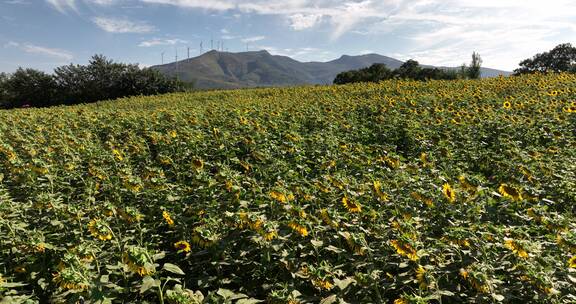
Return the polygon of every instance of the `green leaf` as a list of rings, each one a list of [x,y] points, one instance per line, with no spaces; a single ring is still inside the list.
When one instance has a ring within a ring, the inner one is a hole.
[[[248,299],[241,299],[236,302],[236,304],[249,304],[260,303],[264,302],[263,300],[253,299],[255,298],[252,298]]]
[[[337,297],[336,295],[332,295],[328,297],[321,300],[320,303],[321,304],[332,304],[337,302]]]
[[[354,278],[349,277],[343,280],[342,280],[335,278],[334,281],[335,285],[341,290],[343,290],[347,288],[351,283],[355,283],[356,282]]]
[[[323,245],[323,241],[316,240],[312,239],[314,240],[311,240],[311,244],[315,247],[321,247]]]
[[[185,275],[184,271],[178,266],[170,263],[165,263],[163,267],[163,269],[169,272],[180,275]]]
[[[226,289],[220,288],[219,290],[218,288],[217,294],[221,296],[226,299],[229,299],[233,297],[235,293],[233,291]]]
[[[156,280],[149,276],[147,276],[143,278],[141,287],[140,289],[140,293],[142,294],[151,288],[160,286],[160,281]]]
[[[502,295],[497,294],[493,294],[492,297],[496,300],[500,302],[504,300],[506,298]]]
[[[26,286],[29,284],[21,283],[16,283],[18,282],[12,283],[6,282],[1,285],[1,287],[7,288],[11,288],[18,287]]]

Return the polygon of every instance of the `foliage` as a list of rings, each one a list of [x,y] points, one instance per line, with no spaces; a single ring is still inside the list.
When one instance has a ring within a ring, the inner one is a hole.
[[[7,107],[21,107],[26,105],[36,107],[42,107],[63,104],[71,104],[86,103],[123,97],[139,95],[153,95],[181,91],[190,88],[178,81],[166,78],[158,72],[151,69],[141,69],[135,64],[116,63],[100,55],[94,55],[87,65],[76,65],[72,64],[56,68],[53,75],[49,75],[43,72],[32,69],[19,69],[5,80],[0,79],[0,87],[6,88],[4,94],[0,94],[0,101],[5,101]]]
[[[467,75],[469,79],[479,79],[481,76],[481,68],[482,60],[479,54],[475,52],[473,52],[472,56],[472,60],[470,65],[471,66],[467,68]]]
[[[88,65],[84,66],[72,64],[56,68],[54,72],[55,79],[58,85],[59,97],[65,104],[73,104],[79,101],[86,102],[91,102],[129,96],[140,95],[152,95],[173,92],[180,90],[181,84],[174,80],[167,79],[158,72],[150,69],[140,69],[136,64],[129,64],[115,63],[100,55],[95,55],[90,61]]]
[[[8,98],[7,80],[9,79],[9,75],[5,73],[0,73],[0,108],[4,107],[4,103],[6,103]]]
[[[3,93],[1,97],[8,107],[23,106],[34,106],[51,105],[56,93],[55,90],[56,86],[54,80],[50,75],[38,70],[30,69],[25,69],[19,68],[14,73],[9,76],[5,76],[5,80],[3,82]]]
[[[415,82],[403,80],[336,86],[203,92],[132,98],[94,104],[46,109],[19,109],[0,112],[0,296],[8,303],[34,302],[73,303],[83,298],[88,303],[309,303],[575,303],[576,231],[574,212],[576,169],[576,74],[551,74],[477,80]]]
[[[362,82],[379,82],[384,80],[388,80],[396,78],[420,80],[430,80],[434,79],[439,80],[444,79],[448,80],[453,79],[457,79],[458,75],[452,71],[436,68],[424,68],[420,67],[418,62],[414,60],[408,60],[395,70],[390,70],[383,64],[373,64],[372,66],[358,70],[347,71],[338,74],[334,81],[334,84],[342,84]]]
[[[565,43],[557,46],[548,52],[541,53],[537,54],[531,58],[523,60],[520,64],[520,68],[513,71],[516,75],[539,72],[567,72],[576,73],[576,47],[574,47],[569,43]]]

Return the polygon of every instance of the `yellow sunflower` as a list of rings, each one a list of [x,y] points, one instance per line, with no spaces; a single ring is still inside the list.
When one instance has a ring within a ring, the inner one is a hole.
[[[455,202],[456,198],[456,195],[452,187],[447,183],[445,183],[442,188],[442,192],[444,196],[448,201],[452,203]]]
[[[409,304],[409,301],[407,299],[403,298],[399,298],[393,301],[395,302],[392,303],[397,304]]]
[[[505,184],[501,184],[499,188],[498,189],[499,193],[506,198],[510,199],[514,201],[521,201],[522,197],[521,190],[518,189],[512,186]]]
[[[63,268],[58,272],[53,275],[53,280],[60,288],[70,290],[86,290],[90,288],[90,284],[84,275],[78,271],[77,271],[72,268]]]
[[[88,227],[89,232],[96,238],[103,241],[110,240],[111,240],[113,236],[111,228],[106,224],[106,222],[100,219],[94,219],[89,222]]]
[[[333,288],[334,287],[332,283],[330,281],[326,280],[318,279],[316,279],[312,281],[314,286],[319,289],[322,290],[329,290]]]
[[[395,240],[391,240],[390,242],[391,246],[395,248],[395,249],[399,255],[408,257],[410,260],[415,261],[419,259],[419,258],[415,249],[409,244],[400,242],[401,241]]]
[[[576,256],[573,256],[573,257],[569,259],[568,264],[569,267],[572,268],[576,268]]]
[[[174,221],[171,217],[170,213],[166,211],[164,211],[163,210],[162,215],[166,222],[169,226],[173,226],[174,225]]]
[[[300,236],[305,237],[308,235],[308,231],[307,228],[299,224],[294,222],[290,222],[288,225],[292,230],[300,235]]]
[[[285,194],[282,193],[277,191],[271,191],[269,194],[270,198],[271,198],[281,203],[285,203],[289,200],[288,199]]]
[[[420,264],[416,270],[416,278],[419,284],[420,289],[422,289],[424,290],[428,288],[428,283],[426,278],[426,274],[427,270],[422,266]]]
[[[178,252],[182,252],[186,253],[191,251],[191,247],[189,243],[186,241],[179,241],[174,244],[174,248],[178,250]]]
[[[357,213],[361,212],[361,205],[350,200],[346,197],[343,197],[342,199],[342,203],[345,208],[350,212],[353,213]]]
[[[527,258],[528,256],[528,254],[526,250],[519,244],[515,241],[511,239],[506,239],[503,245],[521,258]]]

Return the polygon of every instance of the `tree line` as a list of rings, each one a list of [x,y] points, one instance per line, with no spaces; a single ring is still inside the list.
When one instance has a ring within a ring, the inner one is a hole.
[[[152,95],[187,90],[191,86],[176,80],[167,78],[157,71],[147,68],[141,69],[135,64],[116,63],[101,55],[94,55],[87,65],[76,65],[72,64],[55,68],[53,75],[38,70],[18,68],[13,74],[0,73],[0,107],[6,108],[25,107],[43,107],[59,105],[70,105],[82,103],[89,103],[98,101],[138,95]]]
[[[458,79],[477,79],[481,77],[481,67],[482,59],[475,51],[472,56],[472,63],[468,66],[464,65],[458,70],[451,69],[425,68],[420,67],[417,61],[409,60],[397,69],[391,71],[385,64],[375,64],[364,69],[348,71],[340,73],[334,80],[334,84],[341,84],[359,82],[378,82],[383,80],[396,78],[420,80],[443,79],[447,80]],[[519,63],[519,68],[515,69],[513,75],[529,74],[534,73],[557,73],[561,72],[576,73],[576,48],[569,43],[566,43],[558,45],[548,52],[539,53],[530,58],[523,60]]]
[[[417,61],[411,59],[402,64],[399,68],[392,70],[388,68],[385,64],[376,63],[369,67],[357,70],[343,72],[337,75],[333,84],[342,84],[360,82],[378,82],[384,80],[399,78],[402,79],[410,79],[423,81],[430,80],[450,80],[467,78],[472,79],[478,79],[481,75],[481,66],[482,60],[479,54],[475,52],[472,55],[472,61],[470,66],[463,65],[459,69],[435,68],[421,67]]]

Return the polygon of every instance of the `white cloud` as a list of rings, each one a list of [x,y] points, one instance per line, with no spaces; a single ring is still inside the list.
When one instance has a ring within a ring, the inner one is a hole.
[[[315,26],[322,20],[322,15],[320,14],[307,14],[297,13],[299,14],[295,14],[288,17],[290,22],[290,27],[294,29],[295,30],[302,30],[314,27]]]
[[[57,10],[62,13],[66,13],[67,10],[71,9],[76,11],[77,9],[75,0],[46,0],[46,2],[52,6]]]
[[[153,32],[157,29],[150,25],[144,23],[138,22],[134,22],[126,19],[122,19],[101,17],[93,17],[93,22],[104,31],[112,33],[145,33]]]
[[[180,39],[160,39],[156,38],[154,39],[141,42],[138,46],[141,47],[150,47],[166,45],[171,45],[184,44],[188,43],[188,41]]]
[[[41,55],[61,59],[68,61],[72,60],[74,57],[70,52],[65,50],[40,46],[35,45],[27,43],[22,44],[14,41],[9,41],[4,47],[12,47],[17,48],[27,53]]]
[[[478,51],[484,60],[484,66],[513,70],[518,62],[538,52],[545,51],[562,42],[568,42],[576,38],[576,24],[572,12],[576,11],[576,2],[565,0],[549,0],[544,5],[541,1],[485,0],[481,1],[465,0],[420,0],[418,5],[402,7],[383,22],[372,28],[373,34],[378,34],[380,30],[389,32],[391,28],[398,31],[408,27],[412,29],[404,35],[410,40],[412,45],[406,48],[404,59],[411,57],[424,63],[439,65],[456,65],[468,62],[473,51]]]
[[[368,0],[254,0],[247,1],[245,0],[217,0],[213,1],[195,0],[140,0],[140,2],[168,5],[187,8],[223,11],[233,10],[246,13],[253,13],[263,15],[279,15],[285,17],[289,22],[290,27],[295,30],[300,30],[312,28],[320,24],[326,19],[334,28],[332,38],[337,38],[358,24],[365,20],[369,20],[373,18],[383,18],[387,16],[387,11],[391,8],[395,7],[394,3],[399,0],[388,0],[384,1]]]
[[[248,43],[260,41],[266,39],[266,37],[264,36],[256,36],[252,37],[248,37],[240,40],[244,43]]]
[[[519,61],[538,52],[546,51],[557,44],[576,40],[576,1],[572,0],[485,0],[207,0],[133,0],[129,2],[150,5],[168,5],[180,8],[196,9],[228,13],[238,18],[243,14],[252,15],[278,16],[286,21],[287,27],[293,30],[307,30],[321,27],[322,32],[329,31],[329,37],[333,42],[347,33],[362,34],[365,41],[390,37],[400,38],[403,44],[394,46],[395,50],[416,58],[424,63],[446,65],[468,61],[472,51],[480,52],[486,66],[513,69]],[[44,0],[60,11],[75,10],[78,2],[83,1],[106,5],[112,5],[126,0]],[[122,23],[101,22],[100,26],[112,32],[149,32],[155,28],[144,24],[135,24],[132,30],[122,31]],[[225,30],[221,32],[223,39],[239,39]],[[378,45],[367,44],[363,46],[376,49]]]
[[[109,6],[117,4],[121,1],[119,0],[84,0],[84,2],[89,3],[90,3],[103,6]]]

